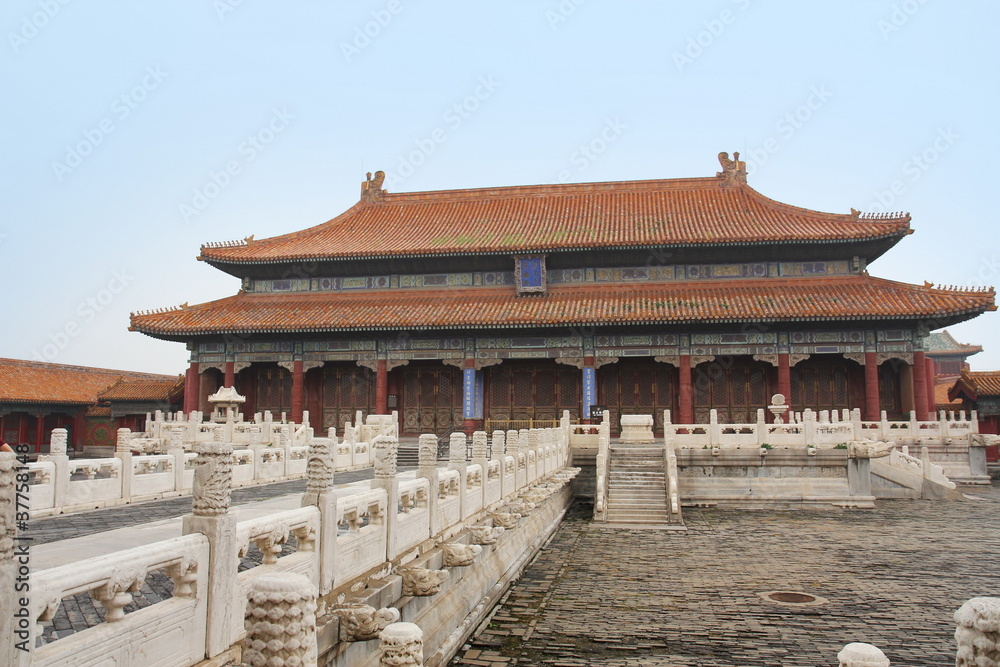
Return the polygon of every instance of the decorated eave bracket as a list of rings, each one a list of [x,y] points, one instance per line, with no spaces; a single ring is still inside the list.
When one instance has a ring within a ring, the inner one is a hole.
[[[543,295],[547,292],[547,274],[544,254],[537,255],[514,255],[514,264],[515,284],[518,296]]]

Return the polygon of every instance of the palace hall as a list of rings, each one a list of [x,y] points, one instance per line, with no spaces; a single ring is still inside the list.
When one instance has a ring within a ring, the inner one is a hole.
[[[930,332],[996,309],[994,289],[943,288],[890,281],[870,275],[868,266],[912,232],[909,214],[825,213],[780,203],[748,186],[745,162],[721,153],[722,170],[711,177],[393,193],[383,188],[384,173],[367,176],[356,205],[321,225],[271,238],[205,244],[198,259],[241,280],[237,294],[207,303],[133,313],[130,328],[159,339],[185,343],[191,355],[185,381],[184,410],[207,409],[207,396],[226,385],[246,396],[245,414],[268,410],[300,422],[304,409],[315,428],[343,427],[356,413],[398,414],[402,434],[552,425],[564,410],[584,421],[594,408],[609,410],[615,426],[621,414],[653,414],[660,431],[665,408],[677,424],[707,423],[712,408],[722,423],[751,423],[777,392],[796,410],[860,409],[864,419],[899,418],[913,411],[923,420],[934,410],[934,371],[924,343]]]

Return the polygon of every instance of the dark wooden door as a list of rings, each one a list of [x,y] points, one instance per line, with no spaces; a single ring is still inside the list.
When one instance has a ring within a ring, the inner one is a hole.
[[[341,436],[346,422],[355,422],[355,414],[359,409],[366,415],[375,413],[375,375],[369,368],[360,367],[355,364],[327,364],[323,368],[322,393],[323,397],[320,421],[324,431],[330,427],[335,427]]]
[[[462,413],[462,371],[456,367],[439,363],[425,364],[412,362],[403,368],[402,405],[403,433],[410,434],[432,433],[441,436],[448,436],[452,431],[461,430],[463,424]]]
[[[672,366],[649,359],[625,360],[599,368],[597,372],[598,378],[598,389],[597,404],[608,407],[613,432],[618,433],[620,426],[621,415],[650,415],[654,417],[655,431],[662,432],[663,425],[663,411],[668,408],[676,412],[676,369]]]

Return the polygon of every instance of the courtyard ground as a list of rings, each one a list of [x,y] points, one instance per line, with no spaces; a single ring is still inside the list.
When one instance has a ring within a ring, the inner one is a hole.
[[[965,489],[976,501],[879,501],[876,510],[800,511],[749,511],[685,508],[686,532],[603,529],[590,522],[591,504],[577,501],[559,530],[453,665],[503,666],[522,665],[635,665],[720,667],[837,665],[836,653],[848,642],[864,641],[882,648],[894,666],[941,666],[954,664],[954,611],[972,596],[1000,596],[1000,485]],[[761,596],[772,591],[804,592],[817,598],[818,605],[778,604]]]

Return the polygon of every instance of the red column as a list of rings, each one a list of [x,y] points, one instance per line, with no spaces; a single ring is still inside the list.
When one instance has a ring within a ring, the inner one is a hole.
[[[912,370],[913,386],[913,403],[916,416],[918,420],[928,420],[926,362],[925,353],[922,351],[915,351],[913,355],[913,366]]]
[[[694,420],[693,413],[691,364],[690,355],[681,354],[679,358],[679,408],[678,423],[685,424],[691,424]]]
[[[878,421],[881,415],[880,406],[878,367],[877,356],[875,352],[865,352],[865,419],[869,421]]]
[[[72,441],[70,444],[73,449],[81,451],[85,445],[86,441],[86,410],[82,409],[75,417],[74,426],[74,433]]]
[[[291,410],[292,411],[292,421],[296,423],[301,423],[303,415],[303,387],[304,381],[303,362],[300,360],[293,361]]]
[[[925,355],[925,361],[927,385],[928,403],[928,409],[931,419],[937,419],[936,411],[935,380],[934,364],[933,360]]]
[[[376,413],[381,415],[388,414],[388,409],[387,405],[388,399],[387,362],[383,359],[377,360],[376,375]]]
[[[197,410],[200,390],[198,364],[197,362],[191,362],[186,372],[184,392],[183,411],[187,413]]]
[[[35,444],[37,453],[41,451],[40,448],[44,438],[44,415],[40,412],[37,417],[36,436],[36,440]]]
[[[793,403],[791,395],[791,384],[790,373],[789,352],[778,353],[778,392],[782,394],[785,398],[786,403],[791,411]]]
[[[227,361],[225,364],[225,370],[224,387],[235,387],[235,361]]]

